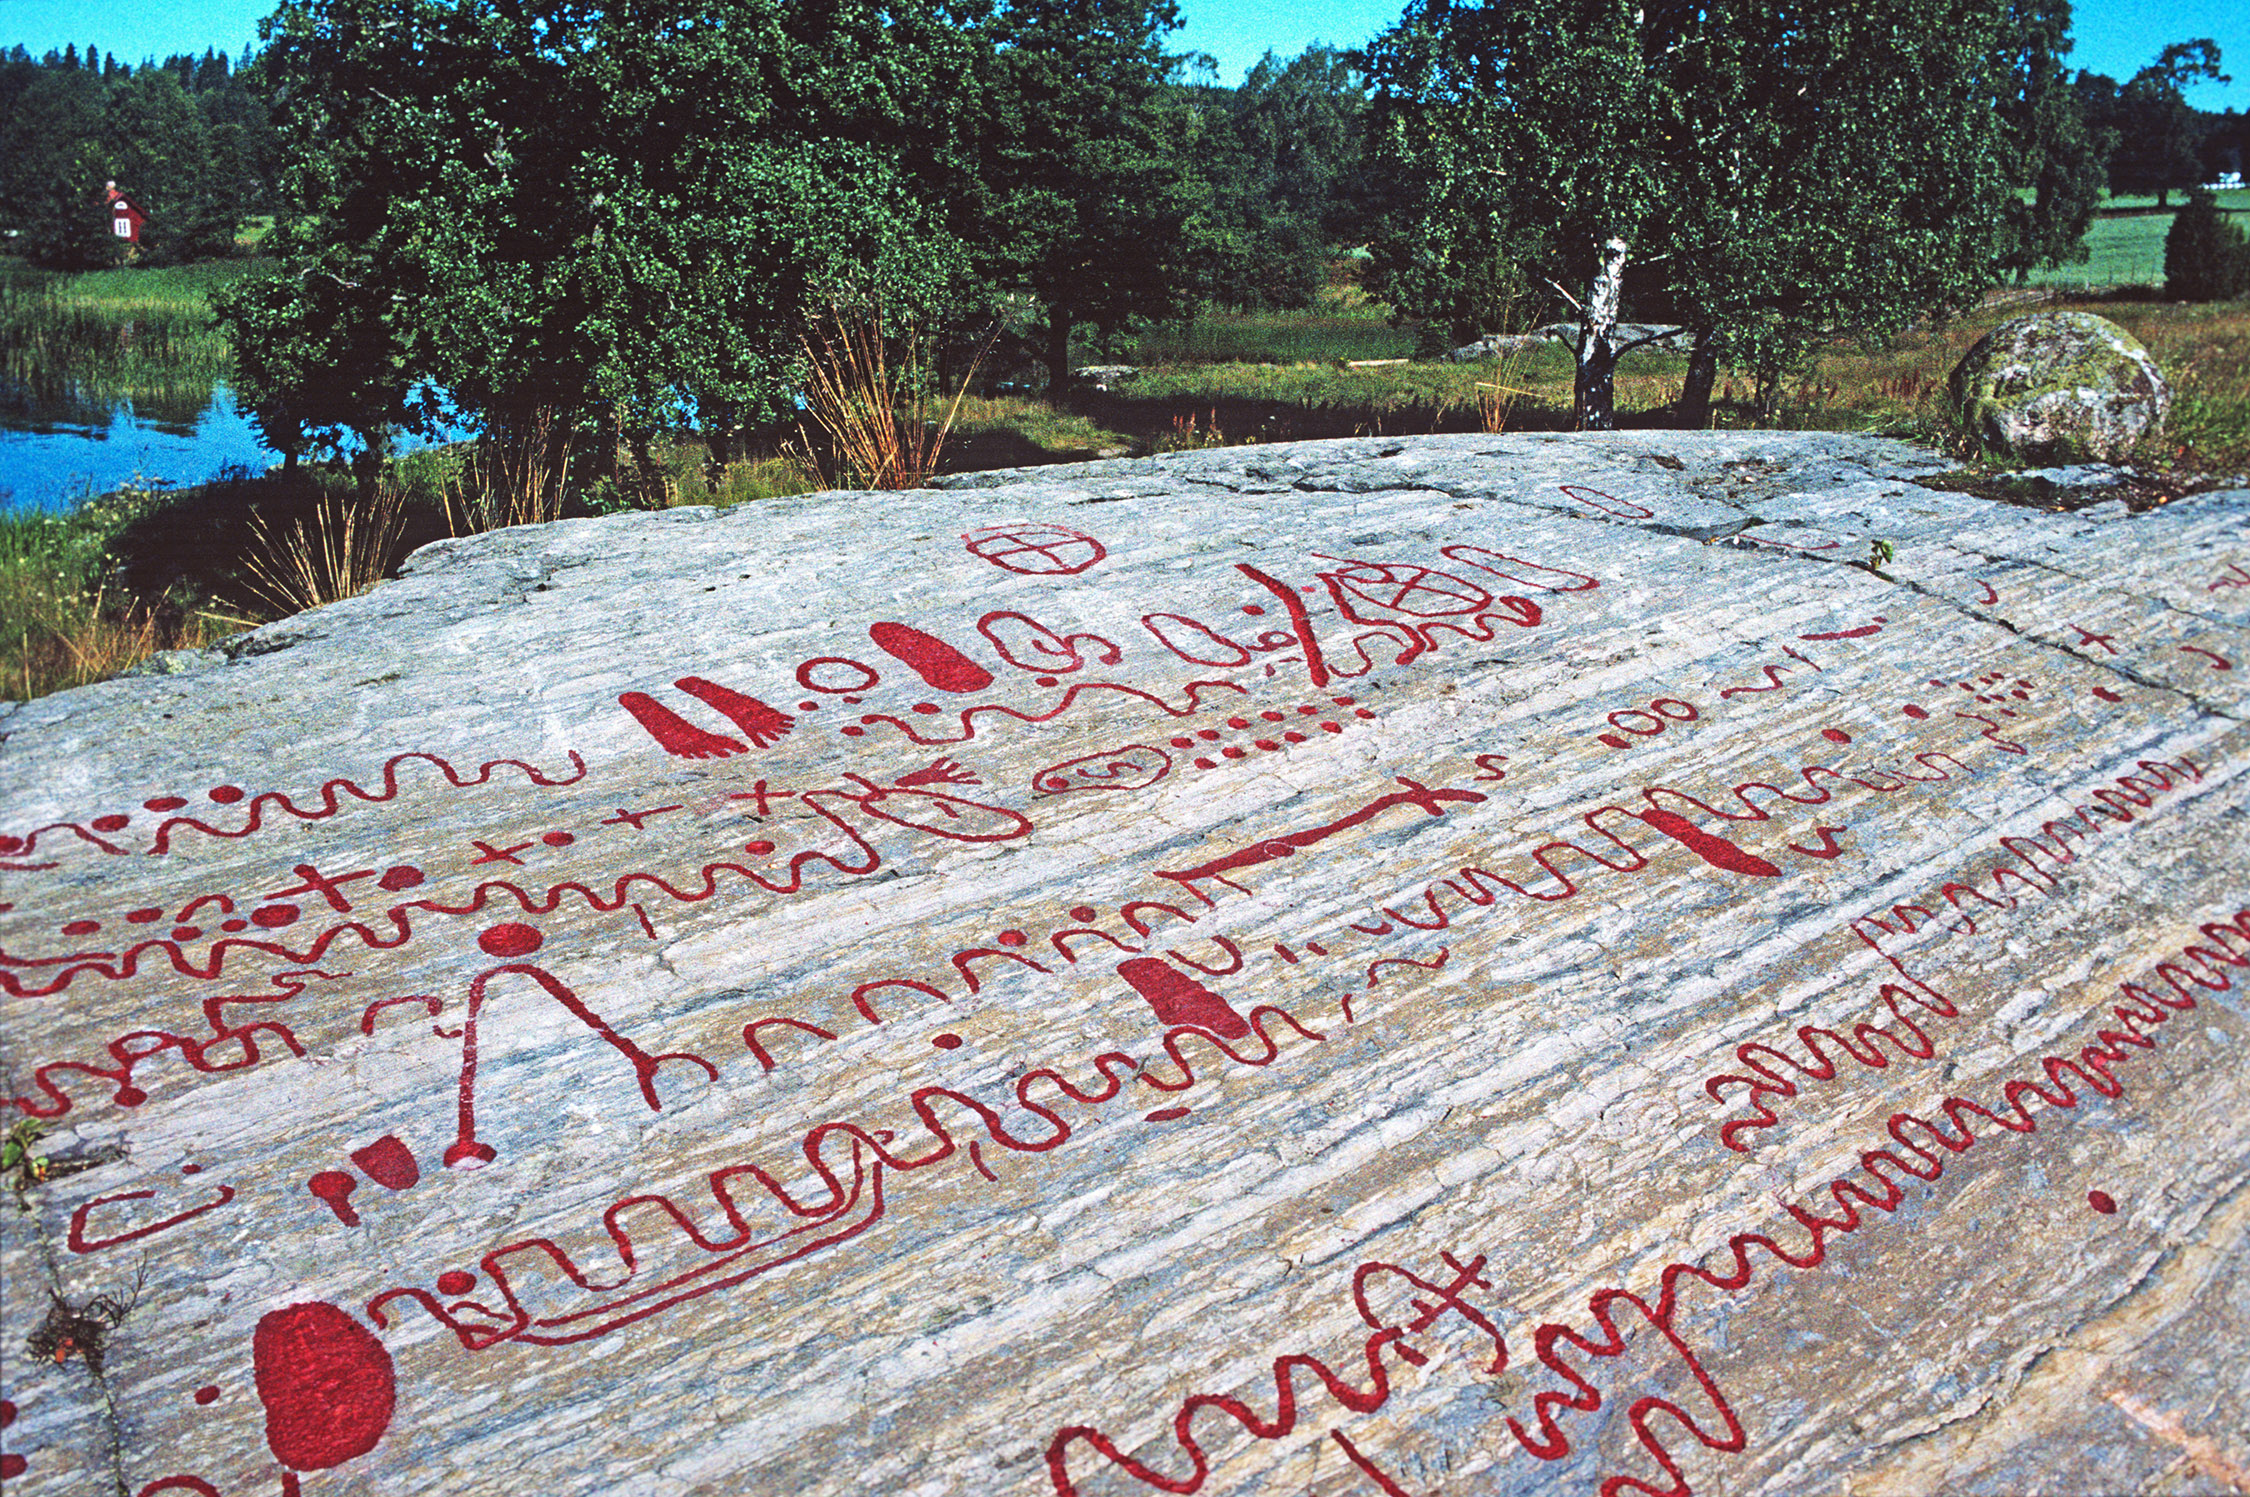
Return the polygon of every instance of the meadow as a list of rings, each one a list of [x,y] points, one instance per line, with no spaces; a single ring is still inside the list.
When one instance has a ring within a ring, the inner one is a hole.
[[[2168,207],[2160,209],[2154,196],[2126,196],[2104,194],[2101,215],[2090,224],[2084,243],[2090,254],[2085,263],[2044,268],[2031,274],[2028,284],[2043,286],[2102,289],[2131,285],[2160,286],[2164,278],[2164,243],[2181,195],[2171,193]],[[2234,221],[2250,228],[2250,188],[2214,194],[2219,206],[2234,216]]]
[[[309,465],[293,475],[244,473],[180,494],[128,492],[93,499],[62,515],[0,508],[0,695],[21,700],[119,673],[159,649],[201,646],[247,626],[371,586],[416,544],[516,519],[491,503],[492,476],[466,447],[414,452],[391,464],[370,507],[343,475]],[[963,398],[937,470],[960,471],[1321,437],[1570,428],[1572,359],[1557,343],[1499,361],[1467,364],[1408,360],[1416,339],[1344,276],[1304,313],[1212,313],[1148,332],[1122,354],[1138,373],[1055,400],[997,390]],[[1956,452],[1973,478],[1978,469],[1942,413],[1946,378],[1970,345],[1993,325],[2036,304],[2081,308],[2120,322],[2146,343],[2174,382],[2170,428],[2135,455],[2155,500],[2250,473],[2250,304],[2166,304],[2146,284],[2111,290],[2001,288],[1973,313],[1871,346],[1839,342],[1785,388],[1776,425],[1891,435]],[[15,342],[75,361],[82,382],[145,393],[225,375],[225,350],[204,320],[210,289],[244,268],[231,264],[161,272],[115,271],[32,285],[0,272],[0,320],[11,359],[32,360]],[[817,443],[792,436],[750,457],[720,464],[688,437],[654,442],[648,469],[573,481],[549,494],[550,515],[638,505],[734,504],[828,487],[838,467]],[[1623,426],[1667,427],[1685,376],[1685,356],[1644,350],[1625,357],[1617,377],[1617,414]],[[1712,424],[1741,429],[1759,424],[1747,376],[1722,376]],[[2099,220],[2096,227],[2168,222],[2153,216]]]

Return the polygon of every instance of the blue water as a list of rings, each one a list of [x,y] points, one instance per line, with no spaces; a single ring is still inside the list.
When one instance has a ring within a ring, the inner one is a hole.
[[[66,509],[87,497],[124,489],[167,490],[207,483],[231,469],[255,475],[281,462],[281,455],[264,445],[252,421],[237,411],[229,387],[219,382],[201,413],[164,415],[139,411],[127,400],[102,408],[74,398],[43,403],[0,388],[0,508]],[[431,440],[399,433],[392,449],[399,454],[429,445]],[[460,425],[447,425],[433,439],[439,442],[465,441],[474,434]]]
[[[190,422],[137,412],[129,401],[116,404],[105,412],[80,406],[64,412],[9,411],[0,416],[0,506],[64,509],[86,496],[127,488],[154,489],[183,487],[210,481],[232,466],[257,473],[282,459],[262,443],[254,425],[236,410],[230,392],[223,384],[214,387],[209,405]]]

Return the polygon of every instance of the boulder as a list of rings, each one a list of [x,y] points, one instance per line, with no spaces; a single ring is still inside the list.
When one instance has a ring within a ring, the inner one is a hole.
[[[8,1493],[630,1494],[1711,1493],[2223,1492],[2250,1453],[2250,491],[2052,514],[1916,486],[1950,464],[1905,444],[1824,433],[1646,433],[1368,438],[954,477],[944,489],[615,515],[438,543],[375,591],[109,682],[0,710],[0,1105],[21,1125],[0,1211],[0,1441]]]
[[[2162,372],[2143,345],[2118,324],[2088,313],[2045,311],[2006,321],[1974,345],[1950,376],[1951,408],[1960,429],[1991,451],[2015,460],[2045,464],[2091,457],[2111,461],[2125,457],[2138,441],[2162,430],[2171,398]]]
[[[1486,334],[1473,342],[1451,350],[1443,356],[1443,361],[1457,364],[1490,361],[1540,346],[1552,340],[1551,335],[1544,331],[1516,334]]]
[[[1612,327],[1612,342],[1614,346],[1640,345],[1633,352],[1646,348],[1685,352],[1692,348],[1693,332],[1681,326],[1619,322]],[[1580,337],[1580,326],[1575,320],[1547,325],[1538,330],[1541,334],[1562,342],[1576,352]]]
[[[1080,366],[1071,370],[1072,382],[1098,390],[1106,391],[1114,384],[1135,378],[1139,372],[1138,366],[1118,364]]]

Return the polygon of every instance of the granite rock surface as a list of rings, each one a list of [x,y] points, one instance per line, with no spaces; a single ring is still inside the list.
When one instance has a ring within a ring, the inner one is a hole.
[[[112,682],[0,711],[0,1091],[45,1133],[0,1202],[0,1442],[10,1494],[497,1493],[2211,1493],[2250,1489],[2250,629],[2250,491],[2050,514],[1916,486],[1942,463],[1910,446],[1830,435],[1636,434],[1314,442],[967,478],[925,494],[835,495],[565,523],[432,546],[377,591]]]

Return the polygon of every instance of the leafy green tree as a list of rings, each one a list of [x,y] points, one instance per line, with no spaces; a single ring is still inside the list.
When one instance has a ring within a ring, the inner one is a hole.
[[[2250,238],[2220,212],[2213,194],[2199,186],[2190,189],[2186,203],[2175,216],[2165,241],[2165,294],[2168,299],[2193,302],[2223,301],[2250,292]]]
[[[1206,292],[1216,301],[1246,309],[1308,306],[1322,285],[1329,249],[1358,227],[1366,90],[1349,55],[1318,46],[1285,63],[1269,52],[1247,74],[1241,88],[1191,90],[1204,129],[1195,146],[1195,161],[1213,191],[1206,217],[1224,239]]]
[[[1163,37],[1178,24],[1172,0],[1010,0],[983,29],[991,46],[977,169],[961,186],[976,210],[969,235],[979,272],[994,284],[1036,296],[1050,386],[1059,391],[1068,378],[1072,330],[1089,325],[1111,336],[1135,319],[1176,316],[1191,306],[1201,278],[1195,227],[1209,194],[1187,159],[1196,121],[1167,88],[1179,59],[1163,50]]]
[[[118,252],[103,201],[102,186],[106,176],[106,153],[100,144],[105,121],[103,91],[99,77],[74,65],[43,67],[22,90],[0,129],[0,212],[18,230],[24,253],[35,262],[55,268],[84,269],[114,263]]]
[[[1705,424],[1710,380],[1721,360],[1747,368],[1756,376],[1761,415],[1775,415],[1783,381],[1822,344],[1846,335],[1879,340],[1919,318],[1964,308],[1990,284],[2004,245],[2014,168],[2023,164],[2021,144],[2008,139],[2003,105],[2021,96],[2022,81],[2011,65],[2010,19],[1984,0],[1816,0],[1805,6],[1744,8],[1709,75],[1733,80],[1737,99],[1716,121],[1697,111],[1704,148],[1689,155],[1683,190],[1662,237],[1673,253],[1659,268],[1680,316],[1697,329],[1697,349],[1679,417],[1687,424]]]
[[[2202,137],[2197,114],[2185,100],[2183,86],[2200,78],[2224,83],[2232,80],[2220,71],[2221,53],[2216,43],[2205,37],[2166,46],[2153,61],[2118,90],[2108,112],[2122,140],[2111,161],[2109,187],[2118,194],[2156,194],[2160,208],[2168,204],[2169,192],[2195,185],[2200,179],[2201,166],[2196,153]]]
[[[230,251],[238,220],[234,205],[220,194],[211,178],[211,146],[200,114],[173,69],[145,67],[110,86],[104,129],[109,172],[148,216],[140,241],[151,264],[167,264],[222,255]]]
[[[371,485],[394,430],[428,427],[432,413],[413,400],[419,383],[387,291],[366,281],[348,280],[314,256],[301,256],[286,274],[242,281],[221,295],[218,308],[235,353],[232,386],[237,405],[253,420],[268,447],[283,454],[285,467],[294,468],[304,455],[357,455],[363,480]],[[359,268],[336,256],[327,263],[348,271]]]
[[[2231,108],[2220,115],[2204,114],[2202,140],[2198,153],[2204,179],[2211,180],[2232,173],[2241,174],[2250,160],[2250,119]]]
[[[1377,249],[1387,286],[1412,311],[1460,309],[1459,288],[1503,278],[1508,267],[1552,285],[1579,309],[1576,419],[1589,430],[1612,426],[1616,323],[1632,279],[1699,332],[1688,407],[1721,356],[1751,363],[1771,404],[1782,374],[1815,342],[1849,332],[1874,335],[1969,298],[1991,273],[2008,180],[1998,110],[2010,73],[1997,0],[1726,0],[1630,5],[1623,0],[1497,0],[1475,7],[1420,0],[1371,53],[1384,169],[1416,184],[1421,200]]]
[[[2008,203],[2001,269],[2013,273],[2020,284],[2037,267],[2086,262],[2085,234],[2099,205],[2117,138],[2114,131],[2094,129],[2060,59],[2071,48],[2069,0],[2011,0],[2008,39],[2018,87],[2002,100],[2002,116],[2012,157],[2010,174],[2020,193]]]
[[[278,165],[278,141],[272,124],[271,109],[262,93],[262,76],[254,68],[235,70],[223,54],[209,54],[196,68],[193,95],[210,143],[210,192],[240,217],[270,211],[274,200],[274,180]]]
[[[962,252],[934,226],[921,173],[940,171],[962,101],[974,97],[977,48],[941,0],[682,0],[599,11],[554,0],[499,4],[484,0],[289,0],[269,23],[260,70],[280,101],[290,163],[272,249],[278,274],[242,287],[221,306],[245,376],[244,402],[270,430],[356,436],[372,452],[393,427],[430,427],[441,415],[435,385],[494,437],[596,416],[627,434],[692,423],[719,430],[792,412],[800,337],[811,316],[836,298],[872,293],[915,305],[942,297]]]
[[[1635,6],[1620,0],[1499,0],[1469,7],[1446,0],[1413,0],[1399,26],[1376,40],[1369,52],[1369,74],[1376,91],[1378,145],[1388,163],[1422,188],[1420,221],[1392,228],[1377,263],[1390,294],[1416,312],[1458,308],[1458,300],[1428,295],[1512,259],[1564,292],[1581,312],[1574,399],[1577,421],[1588,430],[1613,427],[1615,340],[1627,267],[1669,199],[1676,177],[1676,144],[1686,123],[1680,61],[1697,13],[1680,5]]]

